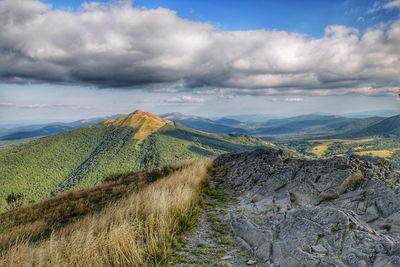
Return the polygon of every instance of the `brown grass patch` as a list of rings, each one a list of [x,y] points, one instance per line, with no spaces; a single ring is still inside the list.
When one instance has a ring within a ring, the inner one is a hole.
[[[324,155],[325,153],[333,143],[333,142],[328,141],[330,142],[324,142],[313,147],[311,151],[314,154],[318,157],[320,157]]]
[[[359,151],[354,153],[363,156],[370,156],[383,158],[387,158],[391,156],[397,151],[400,149],[394,149],[390,150],[377,150]]]
[[[340,186],[339,191],[338,193],[341,194],[345,193],[348,190],[355,187],[356,186],[365,178],[364,174],[359,170],[358,171],[348,177],[344,180]]]
[[[115,119],[108,120],[104,121],[105,125],[129,127],[136,129],[137,131],[134,136],[135,139],[140,139],[140,140],[144,139],[148,136],[162,127],[168,124],[172,124],[174,123],[166,119],[161,118],[152,113],[139,110],[137,110],[130,114],[119,117]]]

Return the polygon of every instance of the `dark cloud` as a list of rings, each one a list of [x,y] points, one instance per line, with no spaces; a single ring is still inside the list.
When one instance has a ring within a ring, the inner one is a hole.
[[[86,4],[78,11],[55,10],[39,1],[33,0],[1,0],[0,5],[0,81],[14,83],[35,82],[64,83],[108,87],[147,88],[160,91],[164,84],[168,90],[175,90],[173,84],[180,88],[221,88],[239,90],[243,93],[257,91],[262,94],[296,93],[315,94],[364,94],[371,95],[392,94],[400,84],[400,20],[383,28],[379,27],[360,33],[355,29],[343,26],[328,26],[324,37],[317,39],[282,31],[257,30],[251,31],[218,31],[211,24],[194,22],[180,18],[172,11],[160,8],[151,10],[134,8],[129,0],[106,5]]]

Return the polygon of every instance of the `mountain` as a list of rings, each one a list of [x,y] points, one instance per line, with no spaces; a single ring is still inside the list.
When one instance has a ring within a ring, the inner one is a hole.
[[[230,115],[222,117],[223,118],[231,119],[242,122],[248,122],[255,123],[264,122],[268,121],[272,119],[277,119],[282,117],[274,115],[255,114],[238,114],[236,115]]]
[[[255,137],[213,134],[188,128],[170,120],[161,118],[149,112],[135,111],[135,112],[91,126],[87,126],[12,146],[0,149],[0,207],[5,208],[5,198],[11,193],[23,193],[25,202],[34,201],[74,188],[87,188],[102,182],[105,178],[130,172],[145,169],[149,170],[174,163],[178,161],[201,157],[214,157],[222,153],[249,150],[271,146],[265,142]]]
[[[396,137],[400,137],[400,115],[396,115],[388,118],[380,119],[363,127],[356,127],[353,129],[342,134],[341,137],[360,137],[373,136]]]
[[[345,125],[354,120],[347,118],[334,115],[323,115],[311,114],[309,115],[303,115],[289,118],[281,119],[277,119],[271,120],[266,123],[264,127],[261,127],[253,131],[254,134],[295,134],[317,132],[326,132],[332,130],[336,127]]]
[[[377,116],[382,117],[389,117],[394,116],[399,114],[400,112],[399,110],[373,110],[371,111],[366,111],[362,112],[350,113],[343,114],[343,116],[351,118],[365,118]]]
[[[42,136],[46,136],[59,133],[78,128],[86,126],[94,125],[101,122],[106,119],[115,117],[120,115],[114,115],[114,116],[98,118],[85,119],[71,122],[69,123],[65,123],[59,122],[46,124],[30,125],[8,129],[0,129],[0,141],[16,140],[35,137]]]
[[[223,117],[218,119],[213,120],[214,122],[219,124],[231,126],[234,125],[238,125],[242,123],[242,122],[237,120]]]
[[[342,134],[353,131],[358,131],[386,119],[379,117],[373,117],[361,119],[357,118],[350,118],[334,115],[325,115],[311,114],[309,115],[304,115],[283,119],[271,120],[264,124],[264,125],[250,131],[248,134],[268,136],[268,135],[280,138],[286,138],[291,139],[295,137],[298,138],[323,138],[334,137],[338,138]]]
[[[227,119],[223,120],[217,120],[215,121],[210,119],[197,116],[187,115],[177,112],[169,113],[161,115],[162,118],[168,119],[179,123],[187,127],[198,130],[215,133],[236,134],[245,134],[247,130],[236,127],[236,124],[229,125],[228,121]],[[233,123],[233,120],[229,120],[229,122]]]

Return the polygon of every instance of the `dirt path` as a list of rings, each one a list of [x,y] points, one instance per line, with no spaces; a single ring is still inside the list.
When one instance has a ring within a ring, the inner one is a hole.
[[[259,264],[259,259],[240,245],[235,239],[228,225],[229,210],[232,208],[232,204],[235,200],[229,196],[226,192],[219,187],[214,176],[210,178],[211,187],[209,191],[208,204],[200,220],[199,225],[195,231],[189,236],[186,239],[183,246],[177,251],[171,264],[174,266],[216,266],[220,267],[231,266],[264,266]],[[214,172],[214,175],[219,174]]]

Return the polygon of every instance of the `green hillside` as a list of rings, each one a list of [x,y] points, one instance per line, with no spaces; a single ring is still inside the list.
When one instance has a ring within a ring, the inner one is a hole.
[[[212,157],[222,153],[249,150],[270,146],[259,139],[246,136],[235,136],[212,134],[190,129],[178,124],[160,118],[150,113],[138,112],[93,126],[85,127],[11,146],[0,148],[0,210],[5,209],[7,205],[6,198],[10,193],[23,194],[23,202],[33,202],[70,189],[81,188],[87,188],[100,183],[107,177],[123,174],[142,169],[152,169],[179,161],[199,157]]]
[[[400,115],[396,115],[376,122],[365,127],[360,129],[361,128],[355,128],[354,130],[347,132],[342,136],[345,137],[356,137],[375,136],[396,137],[400,137]]]

